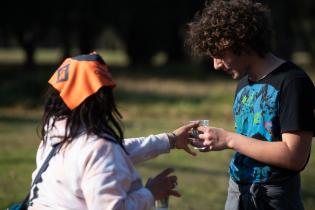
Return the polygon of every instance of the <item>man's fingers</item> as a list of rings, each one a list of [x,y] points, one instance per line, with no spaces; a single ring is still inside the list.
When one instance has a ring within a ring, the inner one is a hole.
[[[197,129],[199,131],[203,132],[209,127],[205,126],[198,126]]]
[[[195,147],[202,147],[203,145],[204,140],[202,139],[194,139],[190,141],[190,144]]]
[[[203,141],[205,138],[205,134],[202,133],[198,135],[198,138]]]

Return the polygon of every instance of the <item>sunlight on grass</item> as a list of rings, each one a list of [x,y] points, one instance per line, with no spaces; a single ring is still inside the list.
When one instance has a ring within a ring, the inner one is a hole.
[[[120,111],[124,117],[125,137],[145,136],[158,133],[171,131],[191,120],[200,119],[209,119],[212,126],[222,127],[233,131],[232,104],[236,82],[231,81],[215,80],[211,78],[200,81],[194,81],[174,79],[142,78],[129,78],[121,76],[116,78],[119,85],[115,90]],[[173,167],[179,180],[178,190],[182,193],[182,198],[170,198],[170,210],[223,210],[226,195],[228,180],[228,163],[233,152],[229,150],[218,152],[204,153],[198,152],[198,157],[193,157],[179,150],[174,150],[169,154],[162,155],[154,159],[135,166],[142,176],[144,184],[147,178],[154,176],[166,167]],[[39,125],[42,109],[40,105],[30,108],[21,104],[9,107],[0,107],[0,114],[0,210],[9,204],[20,200],[26,195],[30,181],[31,173],[35,167],[35,155],[39,142],[39,138],[36,131]],[[302,173],[302,192],[306,210],[314,209],[315,203],[315,187],[314,183],[315,173],[315,157],[312,153],[308,166]]]

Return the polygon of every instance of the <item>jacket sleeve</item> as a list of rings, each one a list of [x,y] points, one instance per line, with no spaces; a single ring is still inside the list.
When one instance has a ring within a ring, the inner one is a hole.
[[[83,174],[81,182],[81,187],[88,209],[117,210],[148,210],[153,206],[154,200],[152,193],[142,185],[140,177],[134,168],[132,163],[128,157],[120,147],[119,145],[113,144],[112,145],[99,148],[93,148],[89,154],[85,158],[83,164]]]
[[[153,196],[149,190],[143,187],[130,192],[126,192],[126,188],[131,184],[125,174],[123,174],[117,171],[118,172],[110,173],[110,172],[94,175],[96,176],[91,177],[83,182],[82,187],[86,203],[89,210],[99,209],[106,210],[149,210],[153,205],[154,200]]]
[[[126,149],[128,151],[130,159],[131,159],[134,164],[151,159],[161,154],[170,152],[170,146],[168,137],[166,133],[162,134],[154,135],[151,135],[147,137],[129,138],[124,140]]]

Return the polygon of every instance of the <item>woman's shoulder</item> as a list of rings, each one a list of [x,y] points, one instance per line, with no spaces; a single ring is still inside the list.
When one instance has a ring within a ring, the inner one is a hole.
[[[73,146],[78,148],[74,148],[79,150],[83,153],[89,153],[87,154],[94,153],[101,153],[104,155],[111,153],[115,150],[119,150],[119,145],[110,140],[111,136],[107,135],[103,137],[101,137],[91,134],[84,134],[79,137],[75,139],[73,143],[74,144]]]
[[[97,173],[106,173],[108,172],[113,173],[113,171],[125,171],[125,173],[130,173],[132,170],[132,164],[128,155],[124,151],[119,144],[112,142],[107,139],[89,135],[89,136],[84,137],[88,139],[81,139],[80,143],[77,144],[79,145],[76,149],[77,151],[75,155],[78,157],[78,166],[81,167],[81,170],[92,172],[94,174],[97,170]],[[80,138],[84,138],[83,136]]]

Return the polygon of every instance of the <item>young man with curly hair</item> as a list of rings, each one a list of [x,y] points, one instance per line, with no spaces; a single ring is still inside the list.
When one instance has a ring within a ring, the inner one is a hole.
[[[269,21],[269,11],[263,4],[248,0],[214,0],[211,4],[207,4],[205,8],[189,24],[187,43],[195,54],[204,55],[213,59],[215,70],[221,70],[231,75],[233,79],[240,79],[235,94],[233,109],[236,132],[231,132],[221,128],[199,126],[198,130],[202,132],[199,137],[207,147],[206,151],[216,151],[226,149],[232,149],[236,152],[231,160],[229,168],[230,178],[228,193],[225,209],[229,210],[244,209],[274,209],[297,210],[304,209],[300,192],[300,172],[305,168],[310,155],[312,138],[314,131],[314,124],[315,90],[313,82],[303,70],[291,62],[275,56],[271,51],[271,42],[272,32]]]

